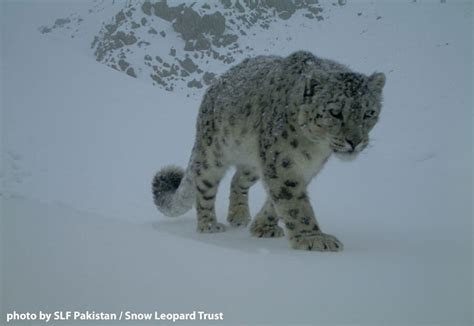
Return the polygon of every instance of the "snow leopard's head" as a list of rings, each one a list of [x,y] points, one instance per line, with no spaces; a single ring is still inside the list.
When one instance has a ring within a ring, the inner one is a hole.
[[[315,75],[305,80],[303,104],[300,109],[298,117],[298,123],[305,136],[313,140],[327,139],[333,151],[339,158],[351,160],[369,144],[369,133],[378,120],[382,99],[382,92],[385,82],[385,75],[381,73],[375,73],[370,76],[351,72],[335,72],[322,75]]]

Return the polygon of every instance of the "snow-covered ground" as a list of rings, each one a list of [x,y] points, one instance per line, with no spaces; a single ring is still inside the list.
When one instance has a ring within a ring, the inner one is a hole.
[[[171,162],[185,166],[192,147],[199,97],[187,97],[178,92],[171,93],[97,63],[92,56],[65,41],[40,35],[38,27],[85,5],[79,2],[2,1],[2,120],[1,223],[2,322],[10,311],[28,312],[70,310],[105,312],[189,312],[196,310],[224,313],[224,323],[233,324],[303,324],[314,325],[355,324],[365,325],[414,324],[470,325],[473,320],[472,168],[473,164],[472,113],[472,3],[456,1],[396,1],[348,3],[344,6],[331,6],[330,17],[318,25],[302,24],[296,34],[273,49],[282,56],[300,48],[349,64],[354,70],[368,73],[379,70],[387,74],[382,118],[372,133],[374,145],[355,162],[342,163],[332,158],[309,189],[322,229],[337,236],[345,244],[345,252],[334,254],[290,250],[285,239],[253,239],[246,230],[231,230],[222,234],[196,235],[194,210],[179,219],[166,219],[157,212],[151,200],[150,180],[158,168]],[[220,189],[217,210],[220,219],[225,220],[230,172]],[[258,211],[264,197],[261,185],[251,191],[251,212]],[[274,33],[284,32],[283,23]]]

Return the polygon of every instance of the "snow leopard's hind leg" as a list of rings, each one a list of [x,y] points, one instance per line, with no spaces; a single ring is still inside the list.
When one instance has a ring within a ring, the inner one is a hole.
[[[227,220],[232,227],[247,226],[250,221],[250,213],[248,203],[248,192],[250,187],[256,183],[259,178],[254,169],[247,167],[237,167],[237,170],[233,177],[231,184],[230,200]]]
[[[218,186],[225,172],[226,167],[224,165],[222,161],[222,157],[215,152],[203,150],[200,150],[196,155],[193,164],[193,168],[196,191],[197,230],[199,233],[213,233],[225,231],[225,225],[221,223],[217,222],[215,210],[215,203]]]
[[[270,199],[267,199],[264,205],[260,211],[256,216],[253,222],[250,227],[250,231],[253,236],[266,238],[273,237],[280,237],[284,236],[284,232],[282,228],[278,224],[278,218],[276,212],[272,203]]]

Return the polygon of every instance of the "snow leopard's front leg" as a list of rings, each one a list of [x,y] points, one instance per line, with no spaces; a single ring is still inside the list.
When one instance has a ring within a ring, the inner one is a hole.
[[[250,220],[250,213],[248,203],[248,193],[249,189],[259,178],[254,169],[247,167],[237,167],[237,170],[232,179],[231,186],[230,198],[228,215],[227,219],[230,225],[236,227],[243,226],[247,226]]]
[[[266,202],[260,211],[256,216],[250,227],[250,231],[253,236],[262,238],[279,237],[283,236],[284,232],[282,228],[278,225],[278,219],[277,214],[274,208],[271,200],[267,198]]]
[[[316,219],[308,198],[306,188],[306,182],[297,172],[286,166],[277,177],[271,178],[267,175],[264,180],[274,205],[277,214],[284,220],[289,240],[292,248],[297,249],[320,251],[341,251],[343,247],[342,243],[332,235],[322,233]],[[285,160],[283,164],[285,167]]]

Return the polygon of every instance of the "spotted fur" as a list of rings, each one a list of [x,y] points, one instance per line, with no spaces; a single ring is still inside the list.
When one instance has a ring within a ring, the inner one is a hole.
[[[262,180],[268,195],[267,200],[250,227],[251,234],[258,237],[278,237],[284,234],[283,229],[277,224],[279,219],[283,220],[291,246],[296,249],[324,251],[340,251],[344,247],[338,239],[321,231],[308,198],[306,187],[333,153],[343,159],[354,159],[369,143],[369,132],[376,124],[381,109],[382,89],[385,83],[385,76],[381,73],[375,73],[369,76],[354,72],[345,66],[331,60],[319,58],[308,52],[300,51],[284,58],[276,56],[261,56],[245,60],[221,76],[207,91],[202,100],[197,125],[196,139],[188,168],[180,174],[181,182],[177,185],[176,170],[161,170],[153,181],[155,202],[164,215],[180,215],[194,204],[197,211],[197,228],[199,232],[220,232],[225,230],[225,226],[217,222],[214,205],[219,182],[229,166],[235,166],[237,170],[232,180],[228,218],[230,226],[246,226],[250,221],[248,202],[248,190],[258,179]]]

